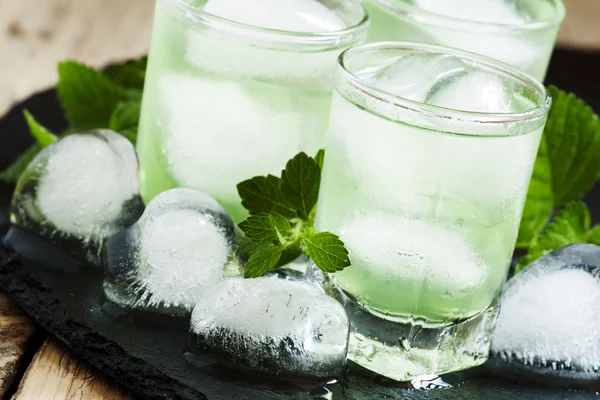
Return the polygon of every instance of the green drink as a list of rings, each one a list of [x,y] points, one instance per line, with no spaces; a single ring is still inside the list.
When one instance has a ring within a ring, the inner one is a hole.
[[[312,154],[323,146],[329,113],[336,58],[343,49],[364,39],[367,25],[366,15],[360,5],[344,1],[327,2],[328,7],[316,0],[263,1],[254,3],[224,0],[199,1],[185,0],[157,0],[138,142],[141,171],[141,193],[146,203],[162,191],[176,187],[189,187],[204,191],[216,198],[238,222],[247,217],[236,190],[237,183],[258,175],[278,174],[289,158],[302,151]],[[262,24],[258,28],[248,23]]]
[[[398,40],[437,44],[456,48],[484,55],[504,62],[529,73],[539,80],[543,81],[561,23],[564,18],[565,10],[561,0],[396,0],[363,0],[372,22],[368,34],[368,41]]]
[[[496,312],[495,305],[510,263],[532,170],[551,99],[540,83],[514,69],[474,55],[443,47],[389,42],[352,48],[341,55],[326,146],[326,154],[317,214],[317,229],[337,233],[349,251],[352,266],[331,276],[332,283],[341,290],[353,327],[349,358],[374,371],[394,379],[409,380],[422,375],[437,374],[466,368],[483,363],[487,357],[491,325]]]

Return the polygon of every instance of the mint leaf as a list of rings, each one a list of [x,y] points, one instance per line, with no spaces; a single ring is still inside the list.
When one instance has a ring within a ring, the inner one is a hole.
[[[248,238],[259,244],[278,244],[276,245],[286,244],[286,237],[292,234],[292,229],[290,224],[286,218],[276,213],[260,213],[250,217],[239,224],[240,229],[245,233]]]
[[[595,244],[600,246],[600,225],[596,225],[590,230],[586,233],[586,242],[589,243]]]
[[[517,242],[517,247],[527,248],[531,247],[539,234],[545,226],[552,215],[555,206],[552,185],[551,166],[547,155],[546,142],[542,139],[538,152],[534,167],[532,176],[527,195],[519,230]]]
[[[548,88],[553,99],[553,104],[548,117],[534,169],[532,181],[524,211],[524,221],[520,229],[518,245],[533,245],[544,225],[544,218],[550,215],[548,210],[563,206],[569,202],[581,199],[600,177],[600,121],[591,108],[575,96],[551,86]],[[550,193],[552,193],[552,203],[550,206]]]
[[[520,258],[518,262],[517,271],[518,272],[538,258],[543,256],[554,250],[571,244],[585,242],[587,237],[587,232],[591,223],[590,213],[586,205],[580,201],[568,203],[561,211],[556,214],[552,221],[542,232],[534,246],[529,250],[528,254]]]
[[[28,165],[42,149],[42,146],[36,143],[31,146],[12,164],[0,173],[0,180],[8,182],[16,182],[27,167]]]
[[[58,97],[72,128],[78,131],[108,127],[112,113],[119,103],[128,99],[127,92],[102,73],[83,64],[73,61],[65,61],[58,64],[59,80],[57,86]]]
[[[108,127],[110,129],[120,133],[128,139],[134,144],[136,144],[139,119],[141,108],[141,102],[132,100],[119,103],[111,115]]]
[[[287,246],[283,251],[280,258],[277,263],[275,267],[276,268],[282,267],[286,265],[295,260],[303,254],[302,250],[300,246],[300,241],[297,241],[291,245]]]
[[[297,213],[293,207],[287,202],[281,188],[281,180],[273,175],[269,175],[265,177],[255,177],[240,183],[237,186],[238,192],[242,200],[242,204],[251,214],[274,212],[286,217],[291,218],[295,217]]]
[[[271,246],[266,248],[260,249],[253,254],[248,261],[245,267],[244,278],[255,278],[263,275],[275,268],[282,254],[283,248]]]
[[[255,242],[249,238],[244,236],[238,241],[236,253],[243,263],[246,263],[253,253],[254,253],[260,249],[266,247]]]
[[[37,142],[32,145],[23,153],[9,166],[0,173],[0,180],[8,182],[16,182],[24,171],[28,165],[43,148],[55,142],[58,138],[47,129],[37,122],[33,116],[26,110],[22,110],[31,133]]]
[[[111,66],[105,71],[106,76],[118,85],[127,88],[141,90],[143,89],[147,64],[147,55],[141,58],[129,60],[124,63]]]
[[[316,164],[318,165],[321,170],[322,170],[324,161],[324,157],[325,153],[324,149],[320,149],[317,153],[314,159]]]
[[[348,256],[348,252],[345,248],[343,242],[334,234],[327,232],[321,232],[301,239],[306,248],[305,251],[319,268],[325,272],[331,273],[342,270],[346,267],[350,266],[350,261]]]
[[[303,152],[301,152],[288,162],[284,171],[282,171],[281,184],[281,189],[288,202],[295,207],[302,218],[308,219],[316,203],[318,198],[321,174],[320,168],[315,161]]]
[[[43,148],[55,142],[58,138],[48,130],[36,121],[34,117],[26,110],[24,110],[23,113],[29,128],[32,135],[36,140],[39,145]]]

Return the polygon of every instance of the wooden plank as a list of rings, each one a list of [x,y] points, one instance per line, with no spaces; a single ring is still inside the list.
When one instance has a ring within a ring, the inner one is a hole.
[[[591,51],[600,51],[600,17],[600,1],[596,0],[563,0],[567,11],[565,20],[561,28],[557,45]]]
[[[6,394],[25,367],[23,364],[24,357],[30,349],[28,347],[35,332],[36,327],[34,321],[30,318],[11,300],[4,294],[0,292],[0,398],[3,398]]]
[[[110,62],[144,54],[148,50],[154,4],[153,0],[0,0],[0,63],[1,67],[0,82],[0,116],[13,103],[24,98],[33,92],[53,85],[56,80],[56,65],[58,61],[70,58],[80,60],[98,67]]]
[[[88,366],[76,357],[61,343],[55,338],[49,338],[40,349],[29,366],[12,400],[55,400],[74,399],[97,400],[125,400],[134,398],[131,394]]]

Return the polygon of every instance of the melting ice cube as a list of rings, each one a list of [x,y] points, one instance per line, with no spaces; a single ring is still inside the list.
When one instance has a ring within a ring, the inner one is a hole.
[[[500,311],[492,341],[492,354],[499,365],[525,374],[548,375],[576,381],[598,380],[600,364],[600,264],[600,247],[589,244],[575,244],[555,251],[537,260],[509,281],[502,297]]]
[[[194,350],[221,355],[231,362],[260,371],[276,375],[298,376],[321,379],[339,377],[345,367],[348,342],[349,322],[343,307],[311,284],[279,279],[275,277],[264,277],[253,279],[231,278],[220,283],[200,299],[192,314],[190,334],[191,345]]]
[[[70,135],[43,149],[30,163],[20,179],[13,197],[11,212],[11,221],[13,225],[48,240],[52,243],[64,248],[68,253],[99,264],[101,247],[105,239],[135,222],[144,209],[139,194],[138,167],[135,151],[130,142],[115,132],[103,130],[89,132]]]
[[[223,270],[233,253],[234,239],[234,224],[230,217],[214,199],[204,193],[190,189],[173,189],[160,194],[150,202],[140,220],[128,229],[110,238],[106,243],[105,258],[105,292],[108,299],[127,309],[154,311],[168,314],[187,315],[207,290],[223,279]]]
[[[344,29],[347,25],[338,16],[321,2],[316,0],[256,0],[252,1],[242,0],[209,0],[204,7],[205,11],[214,15],[234,21],[263,28],[299,32],[319,32],[336,31]]]

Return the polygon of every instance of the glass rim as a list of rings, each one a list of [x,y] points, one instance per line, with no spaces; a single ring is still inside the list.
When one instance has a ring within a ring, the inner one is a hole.
[[[486,32],[515,31],[532,31],[541,30],[560,25],[564,19],[566,14],[566,10],[562,0],[549,0],[554,7],[555,11],[553,17],[547,20],[535,20],[520,24],[486,22],[463,19],[436,13],[423,9],[404,0],[370,0],[388,10],[396,13],[406,18],[412,19],[418,22],[432,26],[437,26],[454,30]]]
[[[342,52],[338,58],[338,77],[342,78],[345,84],[350,85],[352,90],[356,90],[376,100],[413,112],[436,118],[441,118],[463,123],[484,124],[500,124],[536,121],[548,113],[552,104],[552,98],[546,87],[532,76],[512,66],[485,56],[449,47],[413,42],[389,42],[370,43],[351,47]],[[407,99],[387,92],[374,86],[358,77],[347,67],[347,63],[352,56],[374,51],[399,50],[420,50],[432,53],[439,53],[451,55],[474,62],[494,72],[498,72],[534,90],[541,100],[537,106],[523,112],[505,113],[494,113],[467,111],[441,107]],[[381,115],[378,111],[368,110],[376,114]]]
[[[337,31],[313,32],[298,32],[260,27],[239,22],[234,21],[205,12],[202,8],[191,5],[188,0],[165,0],[175,4],[177,8],[185,13],[187,17],[197,22],[205,23],[215,28],[229,33],[246,37],[250,37],[254,40],[273,42],[281,44],[296,44],[316,45],[320,46],[327,45],[335,45],[332,47],[339,47],[352,41],[358,34],[365,33],[371,20],[361,3],[345,0],[345,2],[361,10],[363,15],[361,19],[357,23]]]

